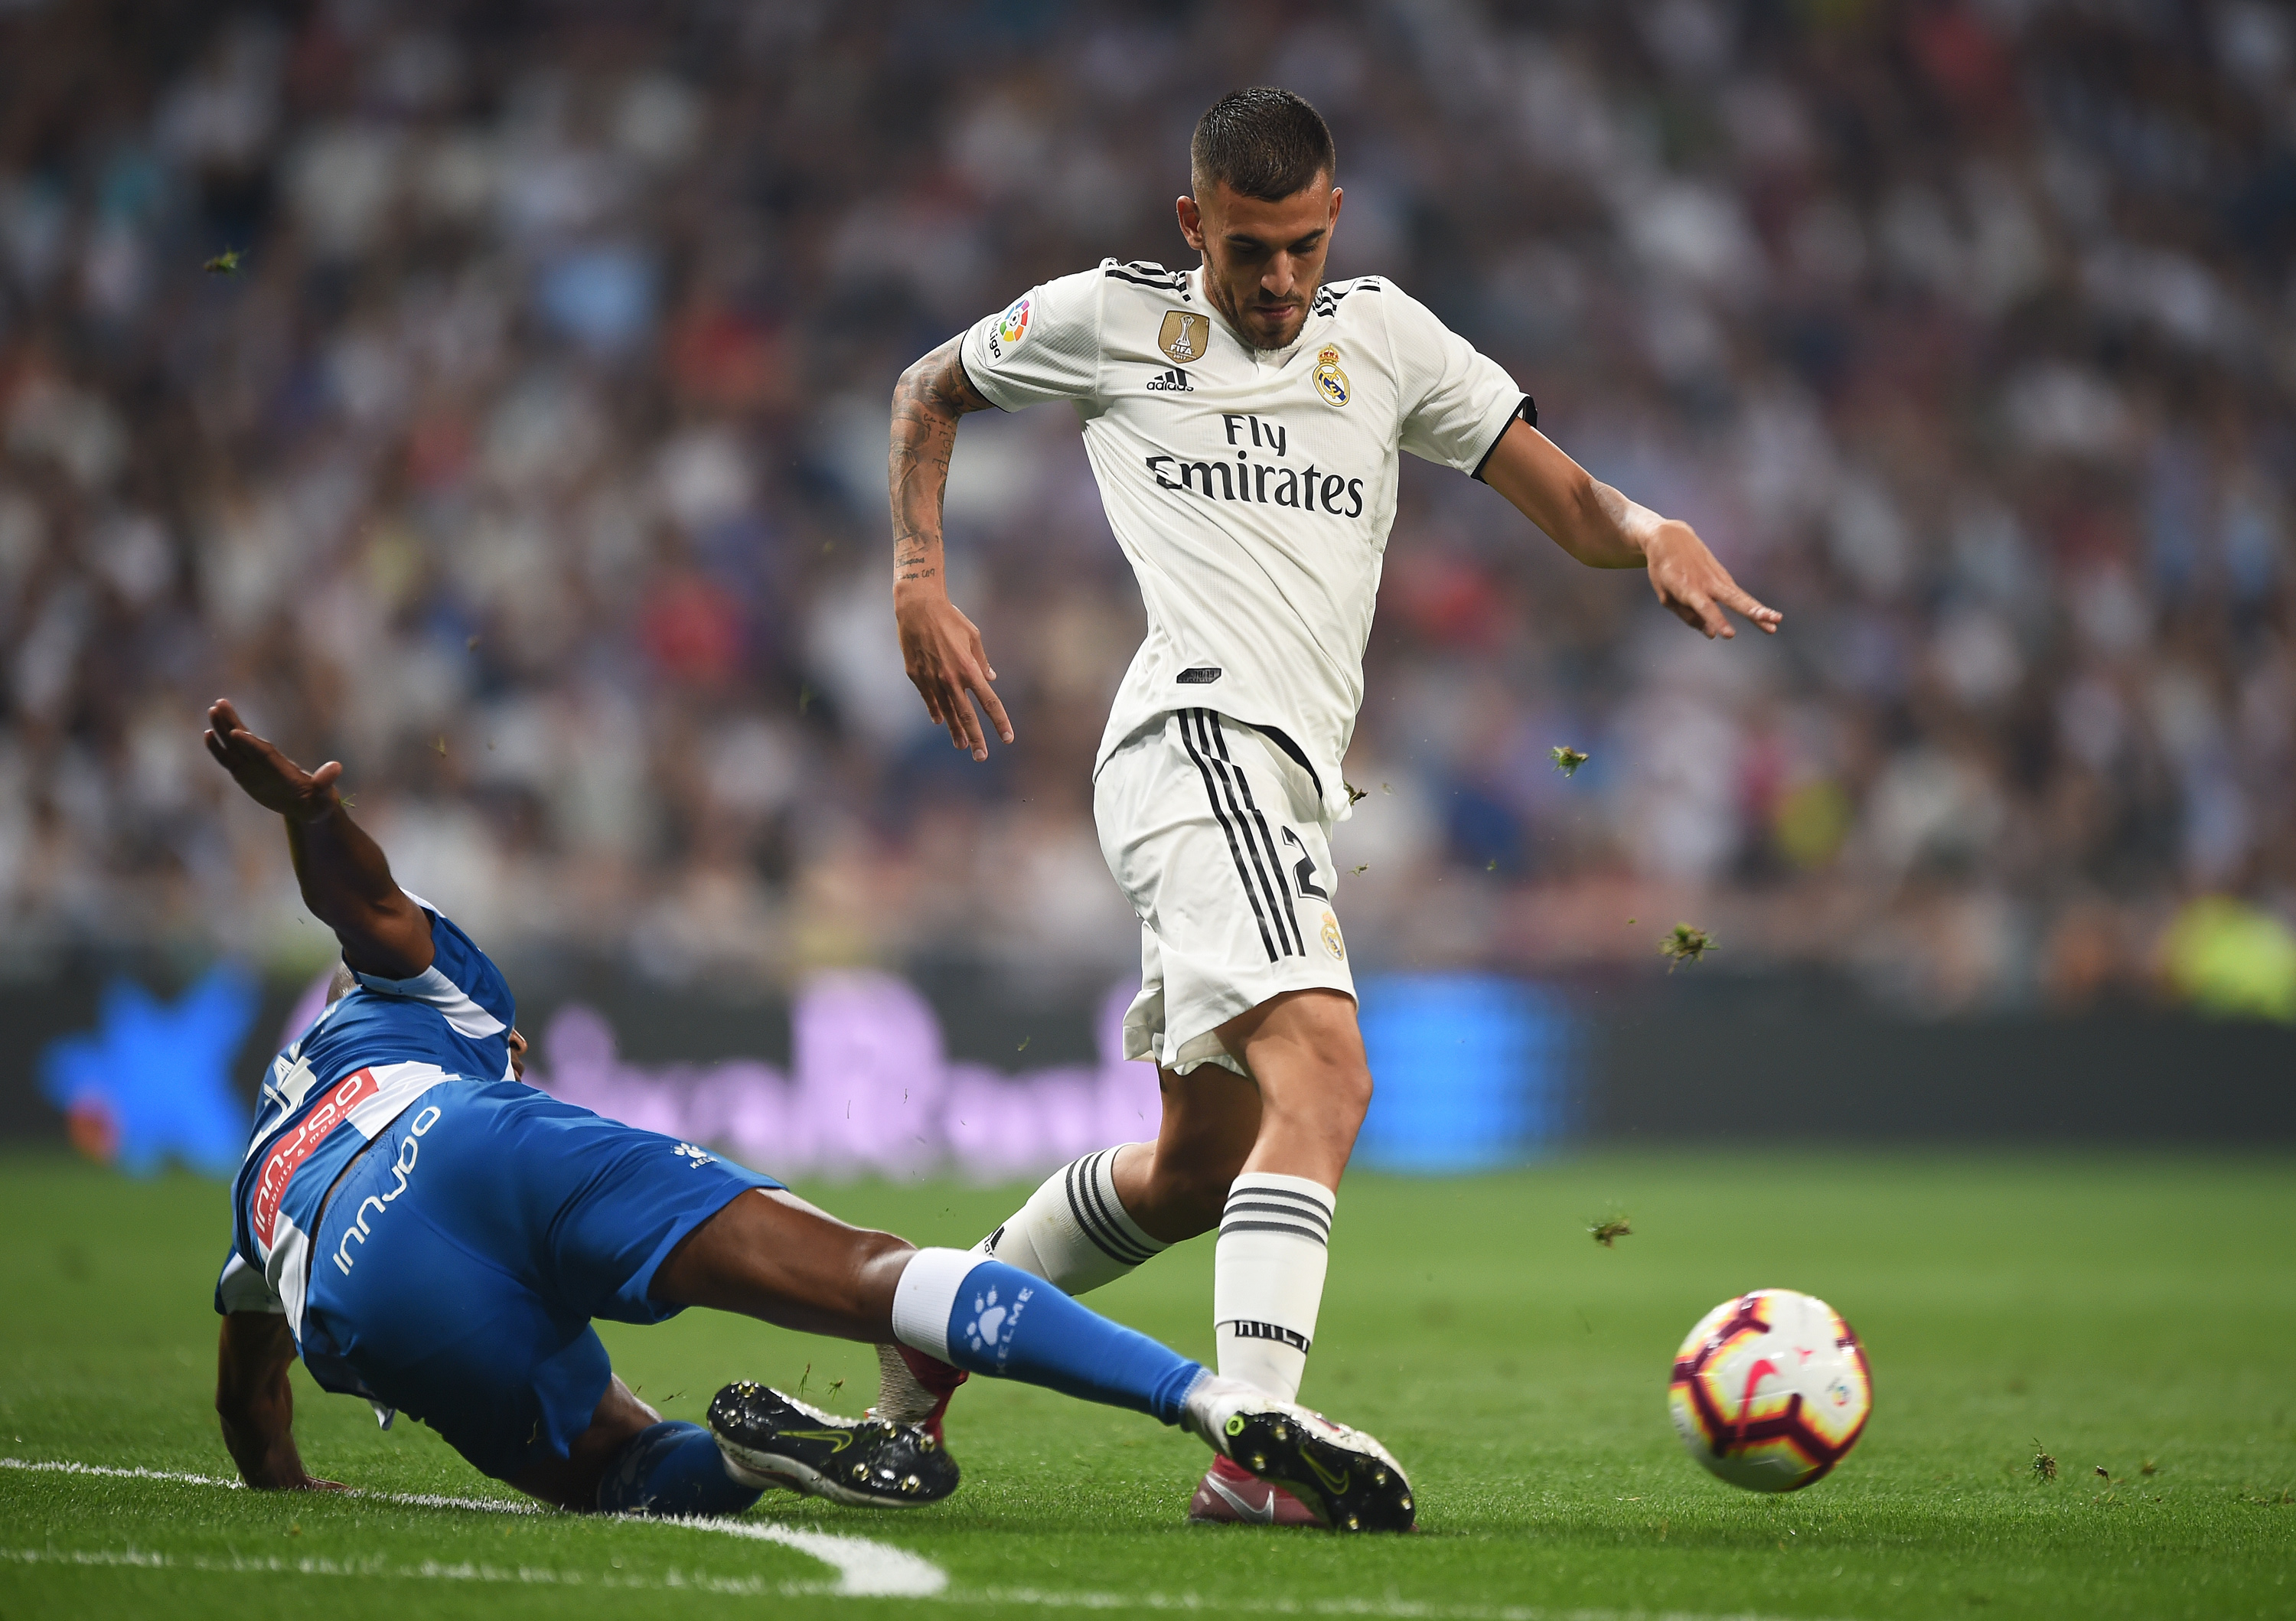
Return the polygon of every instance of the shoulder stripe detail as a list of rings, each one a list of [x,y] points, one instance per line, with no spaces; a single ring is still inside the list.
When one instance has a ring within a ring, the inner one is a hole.
[[[1352,292],[1358,291],[1375,292],[1382,291],[1382,283],[1374,277],[1365,276],[1354,279],[1344,284],[1333,283],[1319,288],[1313,302],[1316,313],[1330,314],[1334,312],[1338,304]]]
[[[365,987],[383,995],[423,1003],[434,1008],[458,1034],[474,1040],[497,1036],[506,1028],[504,1022],[474,1001],[463,988],[451,982],[434,962],[421,974],[406,979],[392,979],[359,971],[355,976]]]
[[[1177,274],[1148,275],[1135,274],[1119,269],[1111,268],[1104,272],[1107,278],[1118,280],[1142,286],[1155,288],[1184,297],[1188,297],[1185,277]]]

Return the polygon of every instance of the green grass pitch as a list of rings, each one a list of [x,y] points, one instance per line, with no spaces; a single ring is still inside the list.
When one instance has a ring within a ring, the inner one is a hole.
[[[2296,1616],[2296,1167],[2281,1158],[1716,1155],[1587,1158],[1459,1183],[1350,1177],[1307,1398],[1382,1436],[1414,1473],[1423,1534],[1383,1540],[1185,1526],[1181,1517],[1203,1449],[1143,1419],[977,1379],[960,1395],[949,1430],[966,1482],[949,1502],[899,1516],[836,1509],[777,1494],[746,1519],[781,1542],[668,1526],[403,1503],[384,1493],[504,1497],[418,1426],[380,1435],[363,1404],[320,1396],[297,1371],[301,1444],[312,1468],[368,1490],[361,1498],[261,1495],[192,1481],[0,1469],[0,1617],[247,1615],[320,1606],[327,1616],[719,1616],[801,1604],[836,1617],[1100,1610],[1456,1617],[1598,1615],[2140,1617]],[[135,1184],[57,1158],[0,1159],[0,1455],[219,1477],[231,1472],[210,1412],[214,1330],[208,1294],[227,1229],[221,1190],[184,1176]],[[1801,1494],[1760,1498],[1715,1483],[1684,1456],[1663,1412],[1668,1359],[1703,1310],[1742,1289],[1776,1284],[1819,1293],[1849,1316],[1870,1348],[1878,1402],[1866,1440],[1833,1476]],[[619,1371],[671,1417],[697,1418],[719,1382],[754,1375],[857,1411],[872,1387],[869,1352],[697,1312],[655,1330],[605,1328]],[[936,1184],[811,1190],[837,1211],[930,1242],[968,1243],[1014,1205],[1016,1191]],[[1095,1298],[1101,1307],[1199,1356],[1209,1353],[1210,1240],[1198,1240]],[[938,1598],[827,1597],[837,1572],[803,1549],[804,1533],[861,1536],[930,1561],[947,1580]],[[1635,1231],[1605,1251],[1585,1224],[1620,1208]],[[2032,1470],[2037,1440],[2062,1463],[2054,1484]]]

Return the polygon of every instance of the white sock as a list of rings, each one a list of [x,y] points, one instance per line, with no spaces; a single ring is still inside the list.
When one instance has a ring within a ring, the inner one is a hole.
[[[1218,1371],[1223,1377],[1242,1380],[1288,1402],[1296,1400],[1316,1327],[1327,1269],[1329,1232],[1336,1193],[1310,1179],[1272,1173],[1246,1173],[1233,1183],[1216,1247],[1214,1306]]]
[[[983,1260],[975,1251],[939,1248],[917,1248],[897,1282],[890,1316],[896,1340],[943,1361],[948,1360],[947,1329],[963,1281]]]
[[[1072,1162],[1048,1178],[1013,1216],[975,1247],[978,1252],[1046,1280],[1071,1296],[1080,1295],[1126,1274],[1168,1246],[1147,1234],[1127,1213],[1116,1192],[1112,1166],[1119,1149],[1110,1148]]]

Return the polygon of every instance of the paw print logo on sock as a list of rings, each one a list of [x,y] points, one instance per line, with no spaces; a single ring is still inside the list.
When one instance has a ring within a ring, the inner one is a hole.
[[[692,1143],[681,1143],[673,1150],[674,1156],[688,1158],[695,1169],[713,1162],[715,1157]]]
[[[1022,1289],[1010,1305],[1001,1302],[998,1291],[992,1287],[984,1296],[975,1296],[974,1317],[964,1330],[969,1348],[977,1353],[990,1350],[1001,1363],[1010,1347],[1012,1335],[1025,1303],[1031,1298],[1034,1290]]]
[[[984,1298],[977,1296],[975,1301],[975,1318],[966,1330],[969,1347],[978,1353],[986,1345],[996,1345],[999,1332],[1009,1314],[1009,1308],[999,1303],[998,1292],[992,1288]]]

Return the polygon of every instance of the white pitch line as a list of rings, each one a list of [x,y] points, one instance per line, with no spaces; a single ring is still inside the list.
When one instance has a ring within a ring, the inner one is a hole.
[[[806,1590],[845,1596],[928,1597],[942,1592],[948,1582],[946,1572],[928,1560],[903,1549],[856,1535],[800,1529],[760,1520],[616,1515],[617,1520],[659,1525],[665,1524],[783,1545],[831,1566],[839,1575],[834,1587]],[[239,1480],[183,1472],[0,1457],[0,1469],[157,1481],[244,1490]],[[339,1495],[406,1506],[527,1515],[545,1511],[530,1502],[364,1491],[354,1488]]]
[[[345,1561],[317,1558],[176,1556],[132,1548],[114,1551],[0,1549],[0,1564],[177,1570],[213,1574],[253,1574],[700,1592],[734,1597],[794,1597],[875,1596],[800,1583],[772,1583],[755,1577],[724,1577],[672,1569],[660,1577],[468,1562],[394,1565],[381,1560]],[[1378,1618],[1382,1621],[1784,1621],[1751,1613],[1720,1615],[1696,1612],[1437,1605],[1409,1601],[1349,1599],[1308,1601],[1279,1598],[1250,1601],[1253,1613]],[[993,1588],[939,1592],[942,1602],[1095,1611],[1139,1609],[1219,1614],[1234,1607],[1233,1597],[1183,1593],[1070,1592]]]
[[[80,1551],[48,1549],[0,1549],[0,1564],[179,1570],[211,1574],[272,1574],[362,1579],[389,1579],[668,1591],[694,1591],[734,1596],[822,1596],[828,1591],[815,1584],[767,1582],[757,1577],[727,1578],[672,1569],[661,1577],[635,1576],[529,1566],[504,1567],[481,1563],[427,1560],[413,1565],[394,1565],[381,1560],[343,1561],[321,1558],[176,1556],[137,1549]]]
[[[927,1598],[942,1595],[949,1584],[947,1573],[933,1562],[907,1550],[854,1535],[797,1529],[768,1520],[697,1517],[669,1521],[698,1530],[777,1543],[805,1553],[839,1570],[839,1582],[827,1592],[838,1596],[890,1596]]]
[[[49,1472],[144,1479],[239,1488],[241,1482],[185,1472],[155,1470],[139,1467],[120,1467],[84,1464],[73,1461],[28,1461],[11,1457],[0,1458],[0,1467],[27,1471]]]
[[[618,1516],[619,1521],[671,1525],[784,1545],[830,1565],[840,1573],[835,1586],[668,1572],[661,1579],[529,1567],[430,1561],[395,1566],[380,1560],[345,1562],[317,1558],[220,1560],[135,1550],[0,1549],[0,1563],[164,1568],[221,1574],[277,1574],[709,1592],[731,1596],[897,1596],[940,1599],[943,1602],[1094,1611],[1129,1609],[1219,1612],[1234,1607],[1233,1597],[1160,1592],[1059,1592],[1026,1588],[948,1589],[947,1573],[917,1553],[857,1536],[794,1529],[767,1520]],[[1409,1601],[1346,1598],[1308,1600],[1276,1597],[1251,1601],[1252,1611],[1292,1616],[1374,1618],[1378,1621],[1787,1621],[1757,1613],[1430,1604]],[[173,1471],[0,1457],[0,1469],[142,1479],[244,1490],[238,1480]],[[349,1490],[340,1495],[405,1505],[519,1514],[544,1513],[536,1504],[512,1501]]]
[[[235,1490],[246,1489],[240,1479],[143,1468],[94,1465],[66,1461],[30,1461],[0,1457],[0,1469],[162,1481]],[[527,1501],[457,1497],[426,1494],[382,1493],[348,1487],[337,1495],[415,1507],[447,1508],[500,1513],[531,1514],[542,1512],[541,1505]]]
[[[1303,1600],[1280,1597],[1250,1600],[1244,1604],[1251,1612],[1300,1616],[1378,1617],[1384,1621],[1801,1621],[1747,1612],[1724,1614],[1591,1608],[1552,1609],[1532,1606],[1449,1605],[1407,1601],[1342,1598]],[[1159,1592],[1052,1592],[1032,1589],[988,1588],[942,1594],[946,1601],[1094,1610],[1140,1609],[1223,1612],[1238,1605],[1232,1596]]]

